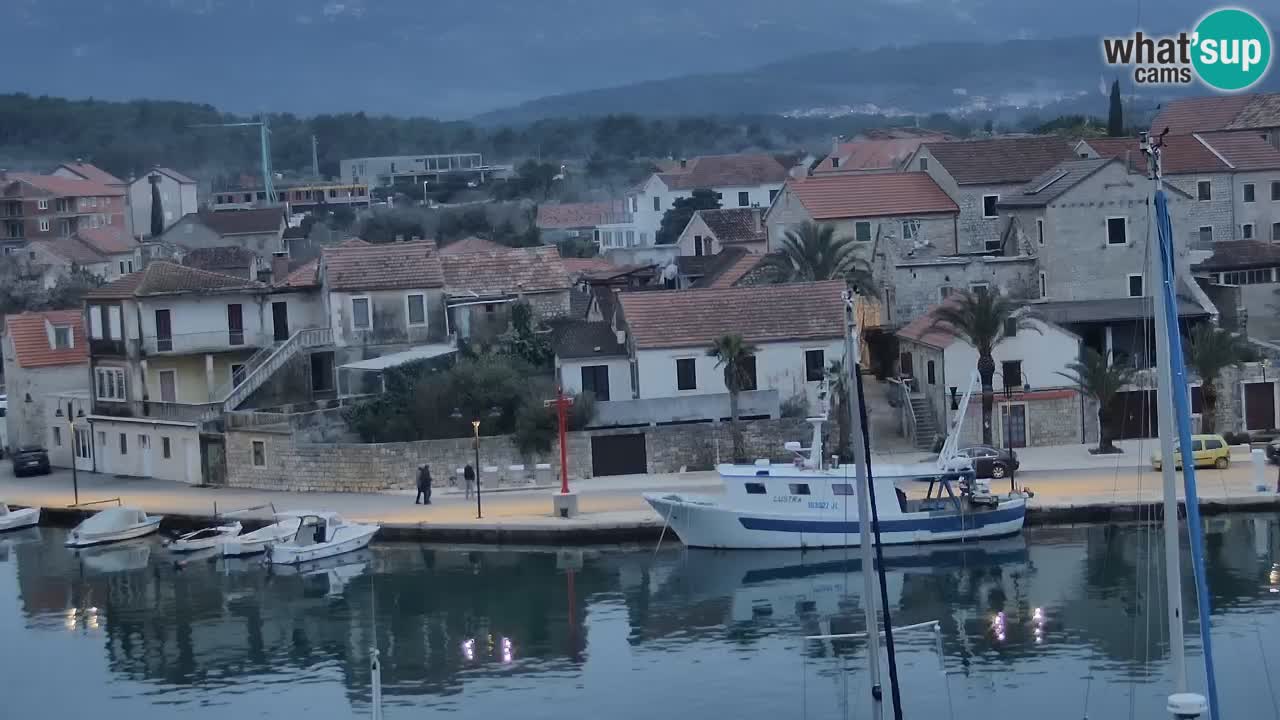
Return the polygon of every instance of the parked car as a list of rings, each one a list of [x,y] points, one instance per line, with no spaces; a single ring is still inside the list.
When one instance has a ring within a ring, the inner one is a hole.
[[[1230,461],[1230,449],[1224,438],[1220,435],[1192,435],[1192,451],[1195,467],[1213,467],[1219,469],[1225,469],[1229,467]],[[1152,468],[1158,471],[1162,469],[1162,462],[1159,454],[1155,453],[1152,457]],[[1181,470],[1182,466],[1179,446],[1175,442],[1175,456],[1177,460],[1176,469]]]
[[[1012,476],[1018,469],[1020,465],[1015,451],[1011,449],[1001,449],[988,446],[972,446],[958,450],[959,455],[970,458],[977,478],[1002,479]]]
[[[43,474],[50,474],[51,469],[47,452],[42,446],[21,446],[12,453],[11,459],[13,466],[13,474],[19,477],[28,475]]]

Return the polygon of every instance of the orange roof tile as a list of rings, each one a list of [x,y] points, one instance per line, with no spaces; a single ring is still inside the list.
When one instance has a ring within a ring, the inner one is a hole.
[[[500,251],[508,247],[473,235],[465,238],[452,242],[440,249],[441,255],[455,255],[479,252],[487,252]]]
[[[815,220],[959,212],[958,206],[937,184],[928,174],[920,172],[842,175],[828,175],[788,180],[787,186]]]
[[[1152,132],[1158,134],[1168,127],[1170,136],[1191,134],[1195,132],[1219,130],[1227,128],[1258,95],[1221,95],[1174,100],[1166,103],[1151,123]]]
[[[82,179],[26,173],[10,173],[7,177],[11,180],[18,180],[58,197],[93,197],[124,196],[123,188],[115,187],[109,187],[103,184]]]
[[[711,288],[722,288],[731,287],[760,263],[763,259],[762,255],[747,254],[737,259],[707,286]]]
[[[949,136],[942,134],[933,134],[906,138],[858,140],[839,144],[834,153],[823,159],[813,171],[814,175],[862,170],[901,170],[906,162],[922,144],[932,142],[941,142],[949,140]],[[832,166],[831,158],[839,159],[838,165]]]
[[[277,287],[292,288],[297,288],[314,287],[319,285],[318,273],[319,259],[317,258],[302,265],[287,275],[282,282],[276,284]]]
[[[123,220],[119,224],[105,225],[94,228],[83,228],[76,231],[76,235],[84,242],[98,252],[105,255],[121,254],[134,251],[136,244],[123,226]]]
[[[123,185],[123,181],[111,174],[91,164],[87,163],[76,162],[74,163],[63,163],[60,167],[76,174],[86,180],[104,185]]]
[[[618,202],[593,202],[583,203],[542,204],[538,206],[535,225],[543,229],[566,229],[592,227],[598,225],[620,222],[625,213],[623,206]]]
[[[442,256],[440,260],[444,276],[444,284],[450,293],[460,292],[484,295],[497,293],[538,292],[565,290],[572,286],[556,248],[547,246],[526,248],[505,248],[495,251]]]
[[[1252,131],[1229,131],[1225,132],[1204,132],[1195,136],[1226,160],[1236,170],[1247,171],[1280,168],[1280,151]]]
[[[735,154],[725,155],[701,156],[688,161],[686,169],[676,172],[659,174],[664,183],[672,190],[686,190],[723,187],[750,187],[773,183],[781,183],[787,179],[789,171],[771,154]]]
[[[28,368],[84,364],[88,362],[88,349],[81,310],[61,310],[38,313],[30,312],[6,316],[6,331],[12,342],[17,363],[21,367]],[[48,329],[49,325],[56,326],[69,326],[72,330],[72,347],[63,349],[53,349]]]
[[[1070,144],[1063,138],[1056,136],[1032,136],[1028,137],[1001,137],[977,140],[931,143],[925,144],[930,153],[958,184],[998,184],[1025,183],[1062,161],[1075,158]]]
[[[434,241],[423,241],[370,244],[362,241],[358,244],[348,240],[335,247],[324,248],[322,253],[325,281],[334,290],[415,289],[443,287],[444,283],[440,254]]]

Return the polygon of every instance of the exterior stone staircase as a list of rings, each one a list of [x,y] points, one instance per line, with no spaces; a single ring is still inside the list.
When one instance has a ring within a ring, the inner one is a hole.
[[[922,450],[931,451],[939,433],[932,411],[926,398],[918,396],[910,398],[911,411],[914,421],[914,436],[913,440],[916,448]]]
[[[231,413],[275,373],[301,351],[306,349],[331,345],[333,340],[332,330],[328,327],[303,329],[296,332],[286,341],[273,348],[269,354],[258,353],[250,360],[239,383],[229,389],[222,404],[222,411]]]

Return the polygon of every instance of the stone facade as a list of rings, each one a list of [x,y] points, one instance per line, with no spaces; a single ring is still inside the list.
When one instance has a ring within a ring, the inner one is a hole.
[[[1224,173],[1209,174],[1165,175],[1165,183],[1190,195],[1190,216],[1187,223],[1182,227],[1185,241],[1198,236],[1199,227],[1209,226],[1213,228],[1211,240],[1230,240],[1237,239],[1233,193],[1234,189],[1231,175]],[[1198,182],[1208,180],[1211,186],[1211,200],[1203,201],[1198,199]],[[1269,190],[1266,188],[1257,188],[1260,193]],[[1175,230],[1179,227],[1175,222]]]
[[[1004,211],[998,209],[995,217],[984,217],[984,196],[990,195],[1003,196],[1013,194],[1021,190],[1022,184],[979,185],[958,186],[954,193],[949,192],[960,208],[958,223],[960,243],[959,253],[980,253],[993,248],[1000,240],[1005,226]]]
[[[1087,397],[1083,399],[1075,389],[1062,388],[1015,395],[1012,401],[1006,401],[1002,392],[997,389],[992,417],[992,437],[995,445],[1004,447],[1006,430],[1002,408],[1008,404],[1026,406],[1027,445],[1036,446],[1097,443],[1097,404]],[[982,409],[980,392],[975,391],[968,408],[961,432],[961,445],[979,444],[982,440]]]
[[[1010,257],[971,256],[946,258],[930,261],[906,261],[898,263],[887,276],[891,285],[892,308],[884,324],[895,325],[907,323],[943,300],[943,287],[951,292],[971,289],[976,284],[984,283],[992,289],[1017,296],[1029,295],[1034,298],[1036,267],[1035,258],[1030,256]]]

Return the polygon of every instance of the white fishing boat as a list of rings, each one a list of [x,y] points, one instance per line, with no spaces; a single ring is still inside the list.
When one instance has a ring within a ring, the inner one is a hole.
[[[242,528],[242,524],[236,521],[229,524],[211,527],[184,534],[173,540],[168,546],[169,551],[180,553],[185,553],[214,548],[219,546],[228,540],[240,535]]]
[[[309,512],[283,512],[275,514],[276,522],[256,530],[223,540],[221,547],[223,557],[235,557],[251,555],[265,552],[270,544],[287,542],[296,534],[302,517],[313,514]]]
[[[163,518],[162,516],[151,516],[136,508],[116,507],[99,512],[80,523],[71,533],[65,543],[66,547],[83,547],[143,537],[157,531]]]
[[[38,525],[40,517],[40,508],[32,508],[12,509],[6,504],[0,501],[0,532],[21,529]]]
[[[267,558],[270,563],[294,564],[322,559],[365,548],[379,529],[379,525],[354,523],[345,520],[339,514],[331,512],[314,512],[301,517],[299,526],[291,539],[270,545],[267,550]]]

